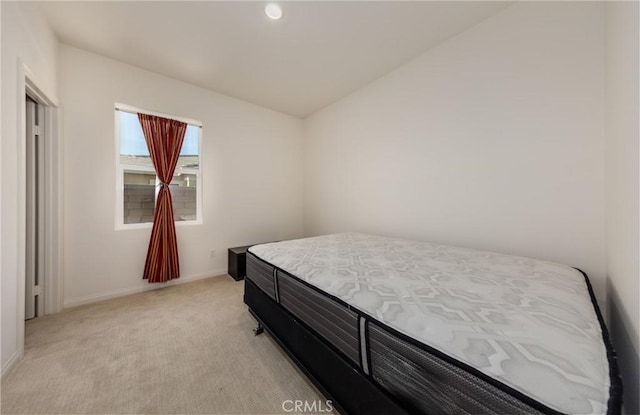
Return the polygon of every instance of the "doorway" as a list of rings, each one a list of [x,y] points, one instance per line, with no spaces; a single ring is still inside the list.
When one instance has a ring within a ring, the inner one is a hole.
[[[26,173],[25,178],[26,202],[25,223],[26,227],[25,248],[25,321],[45,314],[45,298],[44,294],[46,281],[45,262],[45,199],[46,181],[44,176],[45,170],[45,142],[46,138],[44,124],[44,107],[35,100],[27,95],[25,111],[25,136],[26,158],[25,163]]]
[[[16,352],[2,368],[3,379],[24,356],[24,348],[26,315],[40,316],[60,312],[63,307],[63,244],[63,151],[61,129],[59,122],[61,112],[56,96],[44,91],[39,85],[45,85],[39,81],[30,69],[22,60],[18,58],[17,91],[17,133],[14,137],[17,149],[17,174],[15,178],[17,189],[17,298],[15,311],[16,327]],[[33,128],[42,139],[32,147],[39,148],[39,162],[30,164],[30,183],[38,177],[41,184],[30,188],[30,210],[27,209],[27,165],[33,158],[27,158],[27,136],[34,135],[33,131],[27,133],[27,115],[28,105],[31,116],[36,119],[38,126]],[[32,271],[29,285],[31,289],[30,300],[33,304],[33,312],[31,306],[27,307],[27,245],[30,245],[30,268],[37,268],[38,281]],[[36,197],[41,208],[35,214],[34,203]],[[31,215],[28,237],[27,230],[27,212]],[[34,171],[36,165],[41,167],[36,175]],[[37,238],[32,235],[37,228]]]

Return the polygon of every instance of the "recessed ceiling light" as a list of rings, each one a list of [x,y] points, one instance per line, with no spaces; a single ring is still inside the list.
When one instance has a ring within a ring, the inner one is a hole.
[[[281,6],[277,4],[273,3],[266,4],[265,11],[266,14],[270,19],[277,20],[281,18],[283,14]]]

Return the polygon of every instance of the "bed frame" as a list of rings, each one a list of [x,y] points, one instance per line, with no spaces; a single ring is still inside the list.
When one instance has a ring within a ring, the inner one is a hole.
[[[405,410],[372,381],[346,361],[340,354],[316,335],[313,331],[270,298],[249,279],[245,279],[244,302],[249,306],[249,310],[259,323],[255,333],[260,334],[264,328],[297,365],[341,414],[409,414]]]

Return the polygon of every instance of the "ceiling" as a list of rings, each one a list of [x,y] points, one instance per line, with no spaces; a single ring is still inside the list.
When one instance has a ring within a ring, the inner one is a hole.
[[[507,7],[509,2],[442,2],[358,1],[344,2],[322,1],[282,2],[284,17],[278,21],[269,20],[264,13],[265,2],[241,2],[92,1],[66,2],[48,1],[38,3],[61,42],[177,79],[298,117],[304,117],[358,89],[424,52],[433,46]]]

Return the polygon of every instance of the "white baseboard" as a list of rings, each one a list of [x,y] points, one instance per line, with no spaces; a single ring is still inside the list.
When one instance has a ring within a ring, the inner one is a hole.
[[[19,351],[15,351],[14,353],[6,363],[1,369],[1,374],[0,376],[3,381],[7,375],[13,370],[16,365],[20,360],[20,353]]]
[[[86,296],[73,298],[64,300],[64,309],[75,307],[114,298],[125,296],[151,290],[158,289],[203,279],[221,276],[227,276],[227,268],[224,269],[214,270],[205,274],[201,274],[181,277],[161,284],[148,284],[127,288]]]

